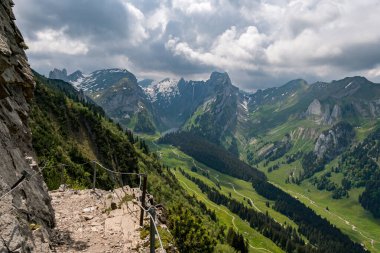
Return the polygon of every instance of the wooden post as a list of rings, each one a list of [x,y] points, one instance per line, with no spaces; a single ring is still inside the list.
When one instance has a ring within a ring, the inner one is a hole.
[[[155,219],[156,211],[154,207],[151,207],[149,210],[150,215],[151,213],[150,226],[150,253],[155,253],[155,232],[156,234],[155,227]]]
[[[142,207],[140,215],[140,226],[143,226],[144,213],[145,211],[144,212],[145,204],[146,193],[147,183],[147,175],[143,174],[145,175],[142,175],[143,179],[143,190],[141,200],[141,205]]]
[[[95,161],[94,162],[94,167],[93,182],[93,191],[95,191],[96,177],[96,167],[97,165]]]

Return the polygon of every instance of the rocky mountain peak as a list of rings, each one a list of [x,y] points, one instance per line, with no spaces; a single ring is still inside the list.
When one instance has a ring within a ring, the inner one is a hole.
[[[284,85],[283,84],[282,88],[287,89],[297,89],[303,86],[308,85],[307,81],[306,81],[303,79],[297,79],[290,81]]]
[[[85,78],[84,77],[83,73],[79,70],[78,70],[74,72],[68,76],[68,80],[71,81],[75,81],[81,78]]]
[[[224,73],[218,72],[212,72],[210,76],[209,82],[223,86],[232,85],[229,75],[225,72]]]
[[[138,83],[142,88],[146,88],[150,86],[155,81],[152,79],[145,79],[138,81]]]
[[[68,79],[68,77],[67,70],[65,68],[61,70],[56,68],[53,69],[55,70],[50,71],[49,74],[49,78],[52,79],[59,79],[65,81],[69,80]]]

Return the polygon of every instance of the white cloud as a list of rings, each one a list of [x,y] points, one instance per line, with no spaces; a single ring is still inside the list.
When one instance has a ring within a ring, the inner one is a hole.
[[[130,36],[131,40],[130,39],[131,44],[136,45],[149,38],[149,33],[146,31],[145,26],[145,17],[143,13],[137,8],[132,4],[128,2],[123,2],[128,12],[128,19],[129,23],[128,25],[130,32],[132,36]]]
[[[82,69],[93,68],[106,68],[105,64],[114,62],[118,65],[126,65],[144,73],[162,73],[163,77],[168,73],[185,77],[198,76],[215,69],[230,71],[232,80],[247,86],[252,85],[250,80],[260,79],[262,86],[270,86],[281,79],[285,82],[292,78],[321,79],[326,80],[337,79],[349,75],[367,75],[379,81],[380,52],[376,47],[380,42],[380,7],[379,0],[254,0],[108,0],[106,5],[103,0],[97,0],[97,4],[88,6],[75,0],[19,0],[16,4],[16,17],[20,27],[27,39],[32,66],[39,66],[46,71],[60,57],[60,66],[78,62],[75,55],[87,55],[81,58]],[[37,14],[43,10],[50,14],[45,16]]]
[[[173,0],[172,3],[173,9],[177,9],[180,10],[188,15],[197,14],[205,14],[213,12],[214,8],[213,7],[213,1],[209,0]]]
[[[166,44],[167,49],[171,50],[174,54],[183,56],[193,61],[198,63],[216,67],[216,68],[233,69],[256,69],[255,59],[261,57],[260,53],[260,49],[265,41],[266,39],[265,35],[259,33],[256,27],[250,26],[241,32],[237,31],[237,27],[233,26],[216,38],[210,48],[205,48],[193,49],[187,42],[181,42],[179,38],[170,38]]]
[[[67,27],[64,27],[58,30],[48,29],[41,30],[36,32],[35,37],[37,37],[33,40],[26,38],[29,48],[29,52],[34,53],[58,53],[70,55],[86,55],[90,49],[86,43],[76,39],[69,38],[65,32],[67,29]]]
[[[170,18],[170,11],[165,5],[161,4],[159,8],[158,8],[152,13],[147,17],[146,23],[146,27],[150,30],[154,30],[158,29],[160,32],[159,36],[157,38],[153,38],[156,40],[161,38],[165,31]]]

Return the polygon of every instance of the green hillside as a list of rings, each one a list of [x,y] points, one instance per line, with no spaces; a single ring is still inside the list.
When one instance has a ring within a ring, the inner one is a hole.
[[[44,171],[44,177],[49,189],[57,189],[62,182],[73,188],[91,188],[93,169],[91,161],[96,160],[103,164],[110,169],[121,172],[133,172],[146,173],[148,177],[148,191],[154,195],[156,203],[162,203],[167,210],[167,224],[172,234],[168,241],[174,242],[180,252],[189,252],[189,249],[197,249],[190,252],[212,252],[222,249],[226,252],[233,252],[233,247],[243,249],[247,247],[242,239],[240,244],[232,243],[232,238],[241,238],[240,234],[234,231],[227,234],[230,224],[219,223],[212,209],[208,208],[185,190],[170,170],[159,162],[155,153],[150,153],[144,141],[135,136],[129,131],[124,132],[119,125],[114,124],[111,120],[104,116],[103,110],[84,98],[67,83],[48,79],[36,74],[36,84],[35,97],[32,104],[31,122],[30,123],[33,135],[33,145],[37,153],[40,165],[47,168]],[[98,167],[96,187],[104,189],[109,189],[122,184],[127,184],[137,187],[139,182],[137,177],[116,178]]]

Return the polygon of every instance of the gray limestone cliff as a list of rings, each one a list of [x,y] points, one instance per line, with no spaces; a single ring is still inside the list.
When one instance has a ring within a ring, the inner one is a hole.
[[[339,122],[330,129],[322,132],[316,141],[314,148],[314,152],[316,156],[317,156],[319,160],[324,160],[328,161],[333,160],[336,156],[349,147],[351,143],[355,136],[355,132],[353,127],[349,124],[345,122]]]
[[[341,109],[339,105],[335,104],[332,111],[330,109],[330,105],[328,104],[322,105],[318,99],[314,99],[310,105],[305,113],[306,118],[313,120],[317,123],[323,125],[332,125],[340,121],[342,117],[342,114]]]
[[[34,160],[35,155],[32,148],[30,130],[28,126],[28,116],[30,107],[28,102],[32,99],[34,86],[33,76],[24,51],[27,48],[20,32],[14,22],[15,18],[12,11],[13,0],[1,0],[0,5],[0,118],[0,227],[0,252],[50,252],[50,246],[49,233],[55,222],[50,198],[45,185]],[[8,193],[24,172],[34,177],[26,179],[13,191]]]

